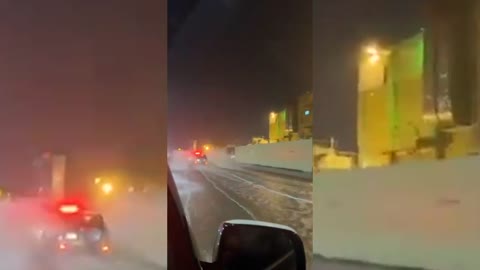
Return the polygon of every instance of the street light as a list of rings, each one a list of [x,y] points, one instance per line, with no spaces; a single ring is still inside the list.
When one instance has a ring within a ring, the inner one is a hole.
[[[106,183],[102,185],[102,191],[106,194],[108,195],[109,194],[113,191],[113,187],[112,184],[108,183]]]
[[[368,56],[368,60],[371,64],[375,64],[379,63],[382,59],[390,54],[390,51],[387,50],[376,45],[369,45],[368,47],[367,45],[364,49],[365,54]]]
[[[95,178],[94,182],[95,184],[99,184],[101,182],[101,178],[97,177],[98,178]]]
[[[380,53],[380,49],[375,45],[370,45],[365,48],[365,51],[368,55],[368,59],[371,64],[375,64],[379,62],[381,58]]]
[[[379,55],[379,51],[377,47],[378,46],[372,45],[371,45],[366,48],[366,52],[371,55]]]

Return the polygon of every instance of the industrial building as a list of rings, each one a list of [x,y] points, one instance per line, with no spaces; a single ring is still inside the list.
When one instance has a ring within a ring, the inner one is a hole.
[[[460,88],[453,75],[456,68],[452,64],[457,56],[454,52],[445,50],[445,43],[439,42],[433,43],[429,32],[422,31],[416,35],[395,45],[383,48],[372,45],[365,47],[359,60],[358,91],[358,162],[360,167],[381,166],[413,159],[439,159],[463,156],[474,153],[477,148],[473,118],[477,103],[471,102],[474,97],[461,99],[456,91],[469,89]],[[431,53],[435,50],[436,54]]]
[[[313,100],[313,96],[312,92],[307,92],[298,97],[298,98],[294,105],[290,106],[286,106],[283,110],[275,112],[276,111],[271,112],[269,116],[269,142],[272,143],[284,141],[289,141],[301,139],[307,139],[312,137],[312,128],[313,116],[312,112]]]
[[[307,139],[312,137],[313,113],[312,114],[313,104],[313,92],[307,92],[302,95],[298,98],[297,115],[298,119],[297,124],[298,129],[297,130],[299,137],[303,139]]]

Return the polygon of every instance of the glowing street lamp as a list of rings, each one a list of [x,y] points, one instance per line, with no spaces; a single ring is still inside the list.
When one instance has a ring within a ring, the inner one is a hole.
[[[102,189],[103,193],[107,194],[107,195],[111,193],[113,191],[113,187],[112,184],[108,183],[106,183],[102,185]]]
[[[100,183],[102,179],[98,177],[96,178],[95,178],[94,182],[95,184],[99,184]]]
[[[376,64],[381,61],[382,57],[382,54],[388,53],[380,48],[376,45],[370,45],[366,47],[365,48],[365,52],[368,56],[368,61],[372,64]]]
[[[369,62],[373,64],[375,64],[379,62],[381,58],[380,56],[380,52],[379,48],[375,45],[370,45],[365,48],[365,52],[367,53]]]
[[[375,45],[371,45],[366,48],[366,52],[370,55],[379,55],[379,51],[377,47]]]

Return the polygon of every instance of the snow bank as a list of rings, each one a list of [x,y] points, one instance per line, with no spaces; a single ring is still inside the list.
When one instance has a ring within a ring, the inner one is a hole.
[[[478,177],[480,173],[480,158],[470,157],[456,160],[423,162],[380,168],[330,172],[326,171],[316,174],[314,180],[314,253],[328,257],[358,260],[390,265],[398,265],[440,270],[475,270],[480,269],[478,254],[480,250],[480,181]]]
[[[277,168],[295,170],[307,172],[312,172],[312,158],[313,154],[312,145],[312,140],[297,140],[299,141],[283,142],[268,144],[261,144],[241,146],[235,147],[235,157],[233,160],[238,163],[265,166]],[[209,152],[208,155],[209,160],[223,167],[232,166],[232,162],[227,161],[232,158],[227,157],[225,150],[220,149],[218,150]]]
[[[154,194],[143,193],[133,194],[120,200],[106,209],[101,209],[104,215],[110,229],[113,243],[113,249],[123,253],[121,257],[129,257],[132,259],[141,260],[146,263],[163,267],[167,267],[167,196],[166,191],[161,191]]]

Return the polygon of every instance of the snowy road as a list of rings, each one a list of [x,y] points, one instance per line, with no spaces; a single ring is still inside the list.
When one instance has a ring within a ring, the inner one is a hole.
[[[250,219],[271,222],[289,226],[295,229],[303,239],[308,257],[311,258],[312,242],[312,183],[307,180],[266,172],[242,169],[237,170],[220,168],[212,165],[189,170],[182,170],[172,171],[176,183],[199,251],[203,260],[211,261],[213,248],[217,234],[218,226],[224,221],[234,219]]]

